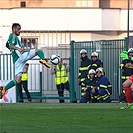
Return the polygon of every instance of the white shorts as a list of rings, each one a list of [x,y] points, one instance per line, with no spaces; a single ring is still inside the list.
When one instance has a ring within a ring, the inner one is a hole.
[[[25,52],[22,54],[21,55],[19,51],[16,51],[16,53],[17,53],[19,57],[17,61],[15,63],[15,76],[22,76],[22,74],[26,61],[27,61],[31,59],[36,56],[35,53],[35,49],[31,50],[29,52]]]

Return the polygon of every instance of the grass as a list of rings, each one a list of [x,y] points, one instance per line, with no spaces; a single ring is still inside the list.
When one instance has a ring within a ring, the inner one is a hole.
[[[2,106],[0,106],[0,133],[132,133],[133,131],[133,110],[120,110],[119,108],[125,104],[114,103],[104,104],[77,104],[57,104],[35,103],[27,103],[21,104],[17,103],[15,104],[2,104]]]

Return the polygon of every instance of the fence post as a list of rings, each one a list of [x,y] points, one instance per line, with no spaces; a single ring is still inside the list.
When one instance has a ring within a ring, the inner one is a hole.
[[[74,100],[74,90],[75,92],[74,85],[74,41],[71,41],[71,45],[70,43],[71,47],[70,51],[71,50],[70,64],[70,102],[73,102]]]
[[[127,38],[125,38],[126,46],[125,45],[126,51],[128,51],[129,41],[129,39]]]
[[[40,93],[42,97],[42,92],[43,94],[42,89],[42,72],[40,72]]]

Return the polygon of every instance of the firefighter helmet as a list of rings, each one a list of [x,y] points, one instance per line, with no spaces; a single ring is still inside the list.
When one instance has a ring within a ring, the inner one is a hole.
[[[129,48],[128,53],[133,52],[133,48]]]
[[[96,69],[96,72],[100,72],[103,73],[103,69],[99,67],[99,68]]]
[[[98,53],[97,52],[93,52],[91,55],[91,57],[96,56],[94,57],[98,57]]]
[[[85,49],[81,49],[80,52],[80,54],[84,53],[87,54],[87,51]]]
[[[94,69],[90,69],[92,70],[89,70],[89,74],[96,74],[96,71]]]

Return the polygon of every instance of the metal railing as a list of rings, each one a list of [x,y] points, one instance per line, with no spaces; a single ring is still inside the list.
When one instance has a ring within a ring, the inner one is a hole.
[[[77,82],[78,73],[78,69],[80,65],[81,61],[80,60],[80,54],[79,54],[81,49],[86,49],[88,57],[91,57],[91,53],[95,51],[97,51],[99,54],[99,58],[102,60],[104,68],[105,74],[108,77],[112,84],[113,92],[111,99],[117,100],[119,95],[120,94],[122,90],[121,81],[121,72],[119,68],[120,62],[121,64],[120,54],[125,48],[126,50],[126,39],[122,39],[124,40],[110,40],[94,41],[90,41],[78,42],[72,41],[71,44],[71,57],[70,61],[71,65],[70,66],[71,68],[70,75],[71,89],[74,88],[77,94],[77,99],[80,99],[81,93],[81,89]],[[73,99],[74,95],[73,92],[72,90],[71,96]]]

